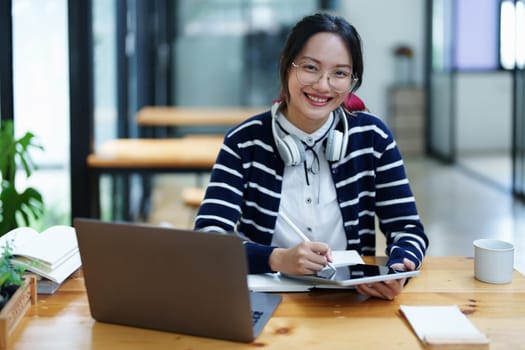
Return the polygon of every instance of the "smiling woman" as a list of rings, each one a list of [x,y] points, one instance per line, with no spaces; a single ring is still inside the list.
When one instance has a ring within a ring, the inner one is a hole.
[[[295,126],[304,131],[310,133],[320,128],[326,121],[329,113],[341,105],[353,86],[357,85],[359,78],[353,75],[353,65],[352,58],[343,39],[336,34],[325,32],[321,32],[312,36],[307,42],[302,50],[297,54],[296,59],[300,64],[296,65],[293,60],[288,73],[288,102],[279,108],[285,113],[288,120]],[[295,71],[295,74],[291,74],[291,70]]]
[[[305,17],[293,27],[281,54],[280,69],[281,97],[269,111],[249,118],[227,134],[212,171],[208,186],[195,221],[195,228],[203,231],[236,232],[247,239],[246,246],[251,274],[276,271],[291,274],[314,274],[332,262],[331,250],[356,250],[362,255],[375,255],[375,222],[376,216],[386,240],[387,265],[396,270],[415,270],[420,267],[428,245],[428,240],[419,217],[400,154],[390,130],[377,116],[361,111],[350,111],[346,108],[353,92],[359,88],[363,75],[363,61],[360,36],[352,25],[340,17],[322,13]],[[391,300],[403,290],[403,282],[376,282],[369,287],[355,287],[359,293]]]

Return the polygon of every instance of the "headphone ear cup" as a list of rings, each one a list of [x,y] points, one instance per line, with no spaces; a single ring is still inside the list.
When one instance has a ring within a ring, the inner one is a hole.
[[[338,161],[342,158],[343,138],[343,133],[337,130],[332,130],[329,134],[326,141],[325,151],[325,155],[328,161]]]
[[[292,135],[287,135],[279,141],[282,141],[277,143],[278,150],[281,157],[286,165],[290,165],[294,166],[300,164],[306,159],[305,154],[305,150],[300,140]]]

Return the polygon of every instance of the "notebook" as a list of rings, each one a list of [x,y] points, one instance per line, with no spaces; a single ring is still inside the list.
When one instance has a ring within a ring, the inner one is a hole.
[[[235,235],[206,233],[140,224],[105,222],[97,220],[76,218],[73,223],[76,229],[90,311],[96,321],[229,340],[247,342],[253,341],[260,333],[281,300],[281,295],[250,292],[247,285],[247,261],[242,241]]]
[[[417,306],[401,305],[400,308],[403,314],[407,319],[419,339],[424,343],[426,348],[445,349],[488,349],[489,345],[489,340],[461,311],[457,305],[433,306]]]

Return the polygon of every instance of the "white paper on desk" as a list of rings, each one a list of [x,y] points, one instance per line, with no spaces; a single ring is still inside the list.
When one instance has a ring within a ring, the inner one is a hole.
[[[357,251],[353,250],[335,250],[337,251],[332,251],[332,253],[333,265],[336,267],[353,264],[360,264],[364,263],[361,257]]]
[[[487,344],[488,340],[484,334],[480,332],[462,312],[457,305],[443,306],[413,306],[401,305],[400,308],[418,337],[422,342],[430,344],[462,344],[466,343],[473,344]]]
[[[322,286],[310,283],[310,282],[293,279],[285,277],[278,273],[268,273],[264,274],[248,274],[248,286],[250,290],[262,292],[306,292],[315,287],[321,288],[342,289],[348,289],[348,287],[322,285]],[[363,263],[361,256],[354,250],[341,250],[332,252],[333,264],[336,267],[352,264]]]

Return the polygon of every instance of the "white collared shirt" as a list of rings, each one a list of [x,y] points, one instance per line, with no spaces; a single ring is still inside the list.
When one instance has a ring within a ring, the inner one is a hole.
[[[279,212],[284,212],[287,217],[312,241],[326,242],[332,250],[344,250],[346,246],[346,237],[343,227],[341,211],[338,205],[335,188],[323,144],[323,137],[332,126],[334,116],[331,114],[323,126],[311,134],[307,134],[290,123],[282,113],[278,113],[277,120],[283,129],[290,134],[295,135],[307,145],[312,146],[317,155],[319,162],[319,168],[312,151],[306,151],[306,162],[308,170],[308,186],[303,163],[296,166],[285,166]],[[301,243],[301,239],[285,221],[279,216],[277,220],[274,234],[272,240],[272,245],[285,248],[289,248]],[[277,131],[282,138],[286,134],[277,127]]]

